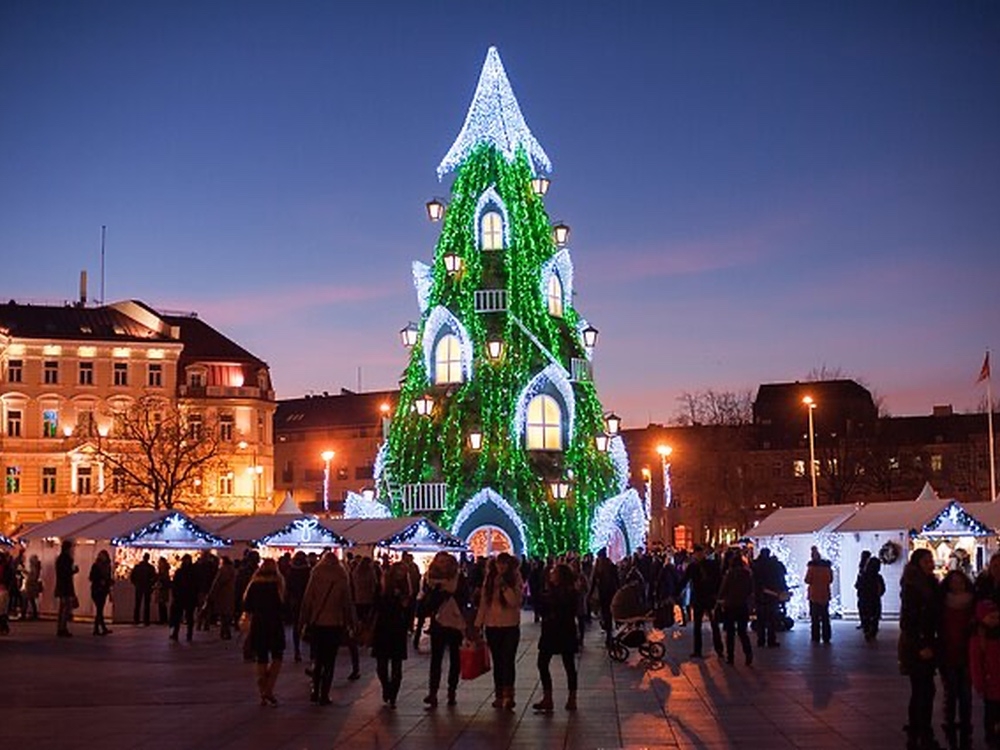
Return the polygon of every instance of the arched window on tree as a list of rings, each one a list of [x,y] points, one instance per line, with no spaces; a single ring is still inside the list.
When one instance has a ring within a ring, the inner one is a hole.
[[[434,384],[440,384],[459,383],[463,381],[462,370],[461,346],[458,337],[453,334],[449,333],[441,336],[435,347],[434,370]]]
[[[547,394],[541,394],[532,398],[527,407],[526,422],[526,450],[562,450],[562,411],[556,399]]]
[[[481,215],[480,222],[481,250],[502,250],[504,247],[503,236],[503,220],[501,215],[498,211],[490,210],[485,212]]]
[[[564,300],[563,286],[561,281],[556,273],[552,273],[549,279],[547,290],[547,304],[549,314],[555,317],[562,317]]]

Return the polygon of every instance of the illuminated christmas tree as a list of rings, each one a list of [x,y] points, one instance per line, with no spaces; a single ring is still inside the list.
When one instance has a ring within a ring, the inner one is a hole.
[[[432,265],[414,262],[413,272],[421,318],[400,332],[412,351],[389,434],[376,465],[379,494],[394,514],[439,512],[439,520],[463,538],[501,530],[515,553],[549,554],[596,549],[617,539],[627,550],[643,543],[647,514],[635,490],[627,489],[628,459],[615,424],[607,424],[592,380],[591,357],[597,333],[574,308],[573,267],[567,243],[569,227],[551,224],[543,202],[552,163],[526,125],[496,49],[490,47],[464,127],[437,169],[439,179],[454,171],[450,201],[428,203],[429,217],[443,222]]]

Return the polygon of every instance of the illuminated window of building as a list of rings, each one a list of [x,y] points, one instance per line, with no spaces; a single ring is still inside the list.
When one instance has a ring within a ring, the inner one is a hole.
[[[188,385],[193,388],[200,388],[204,386],[204,373],[201,371],[193,371],[188,373]]]
[[[77,468],[77,480],[76,493],[82,495],[88,495],[92,493],[92,468],[89,466],[81,466]]]
[[[94,363],[90,361],[82,361],[79,363],[78,376],[79,385],[90,386],[94,385]]]
[[[563,287],[561,281],[555,272],[549,278],[547,290],[547,304],[549,314],[555,317],[563,317]]]
[[[201,414],[195,413],[187,415],[188,429],[188,433],[189,437],[195,440],[200,440],[202,436],[203,422],[203,418]]]
[[[934,472],[939,472],[943,471],[943,456],[940,454],[933,454],[931,457],[931,470]]]
[[[802,477],[806,476],[806,462],[803,460],[794,460],[793,463],[793,473],[795,477]]]
[[[57,471],[56,467],[43,467],[42,472],[42,493],[48,495],[56,494],[57,488]]]
[[[76,422],[75,433],[80,436],[94,436],[96,433],[96,422],[93,411],[88,407],[78,407]]]
[[[115,362],[113,366],[113,382],[114,386],[128,386],[128,362]]]
[[[6,435],[9,437],[20,437],[22,428],[22,412],[19,410],[7,410],[6,429]]]
[[[219,476],[219,496],[232,496],[234,492],[234,473],[230,471],[224,473]]]
[[[43,420],[43,437],[48,438],[54,438],[58,436],[58,411],[55,409],[47,409],[42,412]]]
[[[112,472],[112,485],[111,489],[114,494],[121,494],[125,493],[127,484],[125,471],[120,467],[115,467]]]
[[[6,466],[6,477],[5,488],[7,494],[18,494],[21,490],[21,470],[19,466]]]
[[[15,360],[9,360],[7,367],[7,381],[13,383],[18,383],[22,382],[23,374],[23,361],[19,359]]]
[[[531,450],[562,450],[562,411],[556,399],[546,394],[541,394],[534,397],[528,404],[526,418],[526,449]]]
[[[44,384],[58,384],[59,380],[59,362],[55,360],[45,360],[43,368],[43,380]]]
[[[230,414],[224,414],[220,416],[219,421],[220,440],[225,441],[232,441],[234,433],[234,417]]]
[[[445,334],[438,341],[435,347],[435,357],[434,380],[435,384],[461,383],[462,379],[461,345],[458,337],[452,334]]]
[[[501,214],[496,211],[485,211],[480,218],[481,249],[486,250],[502,250],[504,246],[503,243],[503,222]]]
[[[162,387],[162,364],[156,363],[152,363],[148,365],[147,376],[147,386],[150,387],[157,388]]]

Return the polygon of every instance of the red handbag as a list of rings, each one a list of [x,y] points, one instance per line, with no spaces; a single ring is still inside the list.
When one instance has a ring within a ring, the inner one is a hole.
[[[485,641],[465,641],[460,649],[460,675],[462,680],[473,680],[490,671],[491,667],[489,650]]]

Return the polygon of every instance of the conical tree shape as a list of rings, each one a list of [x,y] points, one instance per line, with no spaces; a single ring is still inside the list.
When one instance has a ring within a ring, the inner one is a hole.
[[[380,490],[392,499],[394,512],[401,512],[399,487],[423,483],[447,483],[447,506],[440,519],[449,526],[468,499],[484,488],[492,488],[511,505],[525,525],[531,553],[543,555],[588,550],[595,505],[624,489],[609,454],[598,450],[594,438],[604,431],[603,411],[588,373],[588,355],[581,336],[582,320],[572,305],[572,268],[568,252],[556,246],[542,199],[531,190],[535,165],[548,169],[548,160],[535,138],[516,134],[517,119],[527,132],[495,50],[491,49],[466,124],[441,167],[454,158],[458,168],[431,269],[426,270],[425,288],[417,291],[423,307],[418,339],[407,368],[384,459]],[[569,479],[566,498],[554,498],[550,482]],[[491,360],[487,347],[489,341],[503,342],[503,356]],[[420,414],[415,403],[427,395],[434,401],[430,414]],[[473,451],[468,438],[473,431],[482,434],[482,448]],[[461,259],[461,270],[449,273],[445,259]],[[482,124],[483,112],[504,121]],[[497,103],[481,101],[481,93]],[[500,218],[483,219],[488,212]]]

